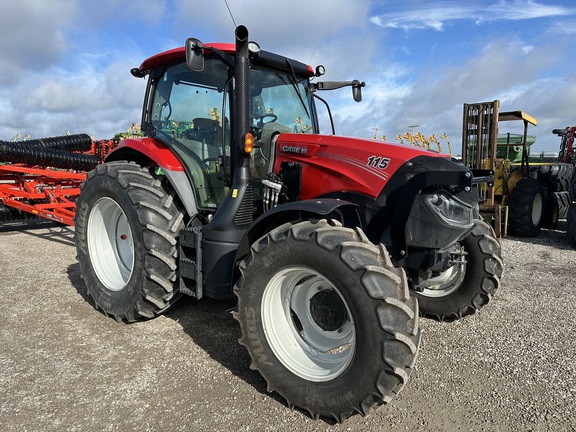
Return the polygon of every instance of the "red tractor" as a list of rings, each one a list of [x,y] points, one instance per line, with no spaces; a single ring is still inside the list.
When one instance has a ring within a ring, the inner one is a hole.
[[[78,258],[86,286],[98,309],[117,320],[130,322],[162,314],[183,295],[221,299],[237,298],[236,318],[243,334],[239,342],[247,348],[255,368],[267,379],[269,389],[282,395],[290,406],[299,406],[313,417],[326,416],[340,421],[355,413],[367,414],[372,407],[389,402],[406,382],[415,362],[420,342],[419,313],[448,322],[472,313],[487,303],[499,286],[502,271],[501,250],[491,228],[479,219],[477,183],[482,180],[461,163],[445,155],[409,147],[319,133],[318,108],[329,105],[316,94],[321,91],[351,86],[355,100],[360,102],[362,82],[315,82],[324,70],[263,50],[249,40],[246,27],[237,27],[235,44],[204,44],[196,39],[187,39],[186,46],[155,55],[131,71],[135,77],[148,77],[141,124],[145,137],[124,139],[87,177],[78,199],[75,221]]]

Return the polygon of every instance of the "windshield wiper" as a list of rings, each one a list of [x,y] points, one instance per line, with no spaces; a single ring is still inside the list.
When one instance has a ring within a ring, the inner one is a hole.
[[[292,86],[298,97],[305,111],[308,118],[310,118],[310,114],[309,113],[305,102],[297,87],[297,78],[293,67],[289,59],[285,59],[287,63],[290,68],[292,74],[292,78],[291,82]]]

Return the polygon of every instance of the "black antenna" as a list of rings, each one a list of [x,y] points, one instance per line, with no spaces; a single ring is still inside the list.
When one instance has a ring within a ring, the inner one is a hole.
[[[230,8],[228,4],[227,0],[224,0],[224,1],[226,5],[230,15],[235,27],[237,27],[237,25],[234,18]]]

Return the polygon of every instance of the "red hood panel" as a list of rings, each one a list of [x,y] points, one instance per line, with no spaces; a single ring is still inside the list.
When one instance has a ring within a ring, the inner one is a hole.
[[[448,158],[449,155],[441,154],[405,145],[381,142],[373,140],[323,135],[293,134],[280,134],[276,142],[276,157],[274,171],[279,172],[281,162],[299,162],[302,166],[302,186],[301,199],[309,199],[334,192],[347,191],[377,197],[393,173],[402,165],[409,160],[418,156],[441,157]]]

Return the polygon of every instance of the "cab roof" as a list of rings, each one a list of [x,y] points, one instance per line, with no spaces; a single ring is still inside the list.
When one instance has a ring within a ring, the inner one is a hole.
[[[185,59],[185,47],[181,46],[176,48],[159,53],[150,57],[143,61],[139,68],[140,72],[146,72],[160,65],[173,61]],[[230,43],[214,43],[212,44],[206,44],[206,46],[212,47],[229,54],[233,55],[235,52],[235,45]]]
[[[292,70],[297,74],[303,76],[310,77],[314,75],[312,67],[303,63],[272,53],[265,51],[261,51],[254,55],[253,61],[259,64],[288,71]],[[156,67],[173,61],[184,60],[186,56],[185,47],[181,46],[152,56],[143,61],[138,70],[139,74],[135,76],[143,76]],[[213,43],[204,45],[208,47],[214,48],[227,54],[234,55],[236,50],[235,44],[230,43]]]

